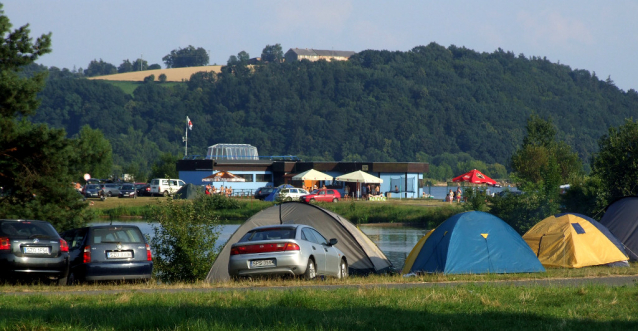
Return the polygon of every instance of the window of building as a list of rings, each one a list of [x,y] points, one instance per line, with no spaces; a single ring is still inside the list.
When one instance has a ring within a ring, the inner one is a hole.
[[[272,182],[272,174],[256,174],[256,182]]]

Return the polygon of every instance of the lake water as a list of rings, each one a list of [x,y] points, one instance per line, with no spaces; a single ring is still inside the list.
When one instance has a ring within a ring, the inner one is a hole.
[[[401,269],[406,258],[418,241],[427,231],[426,229],[405,227],[388,227],[366,226],[360,226],[361,231],[365,233],[379,248],[393,264],[395,268]],[[138,226],[142,232],[152,237],[154,233],[153,225],[143,221],[114,220],[111,224],[111,221],[91,223],[94,225],[123,224],[129,224]],[[226,224],[221,226],[219,238],[216,247],[219,248],[223,247],[235,231],[239,228],[240,224]]]

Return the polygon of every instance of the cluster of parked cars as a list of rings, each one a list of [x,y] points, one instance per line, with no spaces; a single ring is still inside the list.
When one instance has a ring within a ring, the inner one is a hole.
[[[322,202],[339,202],[342,198],[340,192],[335,189],[326,189],[328,188],[317,189],[310,192],[302,188],[286,188],[266,187],[262,187],[255,191],[254,198],[256,199],[263,200],[275,190],[279,190],[278,196],[281,201],[299,201],[307,203]]]
[[[105,198],[109,197],[130,198],[136,198],[140,196],[171,196],[186,184],[184,181],[177,179],[155,178],[149,183],[116,183],[102,182],[95,180],[91,180],[82,188],[81,193],[84,198]]]
[[[70,230],[59,234],[49,222],[37,220],[4,219],[0,221],[0,278],[7,280],[15,280],[48,279],[60,285],[73,284],[80,281],[113,280],[147,280],[151,278],[153,266],[152,254],[149,245],[138,227],[133,225],[104,225],[87,227]]]

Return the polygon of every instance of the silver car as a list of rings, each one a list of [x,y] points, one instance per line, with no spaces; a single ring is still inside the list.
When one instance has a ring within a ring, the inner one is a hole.
[[[348,269],[347,258],[336,246],[338,240],[333,238],[328,241],[315,229],[307,225],[290,224],[259,227],[253,229],[248,232],[236,243],[231,246],[231,250],[228,269],[230,276],[234,278],[262,275],[289,275],[298,276],[302,275],[306,279],[313,279],[319,275],[332,276],[343,278],[348,277]]]

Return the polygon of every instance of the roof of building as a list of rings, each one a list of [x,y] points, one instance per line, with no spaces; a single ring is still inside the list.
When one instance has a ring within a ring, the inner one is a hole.
[[[350,57],[356,53],[353,51],[343,51],[327,50],[309,49],[291,48],[290,50],[298,55],[311,56],[316,56],[339,57]]]

